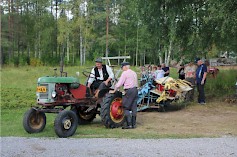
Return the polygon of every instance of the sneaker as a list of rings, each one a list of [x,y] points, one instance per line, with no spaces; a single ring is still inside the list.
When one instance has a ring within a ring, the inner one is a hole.
[[[203,102],[198,103],[201,105],[205,105],[207,103]]]

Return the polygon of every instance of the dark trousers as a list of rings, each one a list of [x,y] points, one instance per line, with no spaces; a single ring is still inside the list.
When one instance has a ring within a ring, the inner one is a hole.
[[[195,82],[195,78],[186,78],[184,79],[192,84],[192,88],[194,88],[188,92],[186,96],[186,97],[189,101],[193,101],[194,99],[194,92]]]
[[[108,83],[108,86],[105,85],[104,81],[98,80],[96,81],[94,81],[91,86],[92,90],[96,90],[97,89],[101,90],[104,89],[109,89],[107,88],[111,87],[111,82]]]
[[[125,90],[125,95],[123,97],[122,102],[125,114],[125,116],[130,116],[130,111],[132,111],[132,116],[136,116],[137,112],[137,104],[138,92],[137,88],[133,87],[135,88],[131,88],[127,90]]]
[[[206,84],[200,85],[202,84],[197,84],[197,89],[199,94],[198,97],[198,103],[205,103],[205,99],[204,86]]]

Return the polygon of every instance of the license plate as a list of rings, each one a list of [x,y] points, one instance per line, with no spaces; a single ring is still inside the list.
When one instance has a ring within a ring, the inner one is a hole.
[[[45,93],[47,90],[45,86],[38,86],[37,88],[37,92],[40,92]]]

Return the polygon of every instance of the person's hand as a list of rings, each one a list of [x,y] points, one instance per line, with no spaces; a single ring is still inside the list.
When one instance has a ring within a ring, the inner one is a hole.
[[[113,90],[110,90],[109,93],[111,94],[113,94],[117,91]]]
[[[202,86],[204,84],[204,80],[202,80],[201,83]]]

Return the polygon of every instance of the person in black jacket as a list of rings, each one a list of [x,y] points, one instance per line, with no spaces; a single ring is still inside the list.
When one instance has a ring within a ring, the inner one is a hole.
[[[95,96],[98,97],[98,92],[103,89],[108,88],[111,86],[111,80],[114,79],[114,74],[111,68],[107,65],[102,64],[102,58],[98,58],[94,61],[96,62],[95,66],[91,71],[90,77],[89,78],[87,82],[87,87],[91,88],[93,91],[97,90]]]
[[[181,64],[179,70],[178,69],[179,79],[184,80],[185,79],[184,66],[185,65]]]

